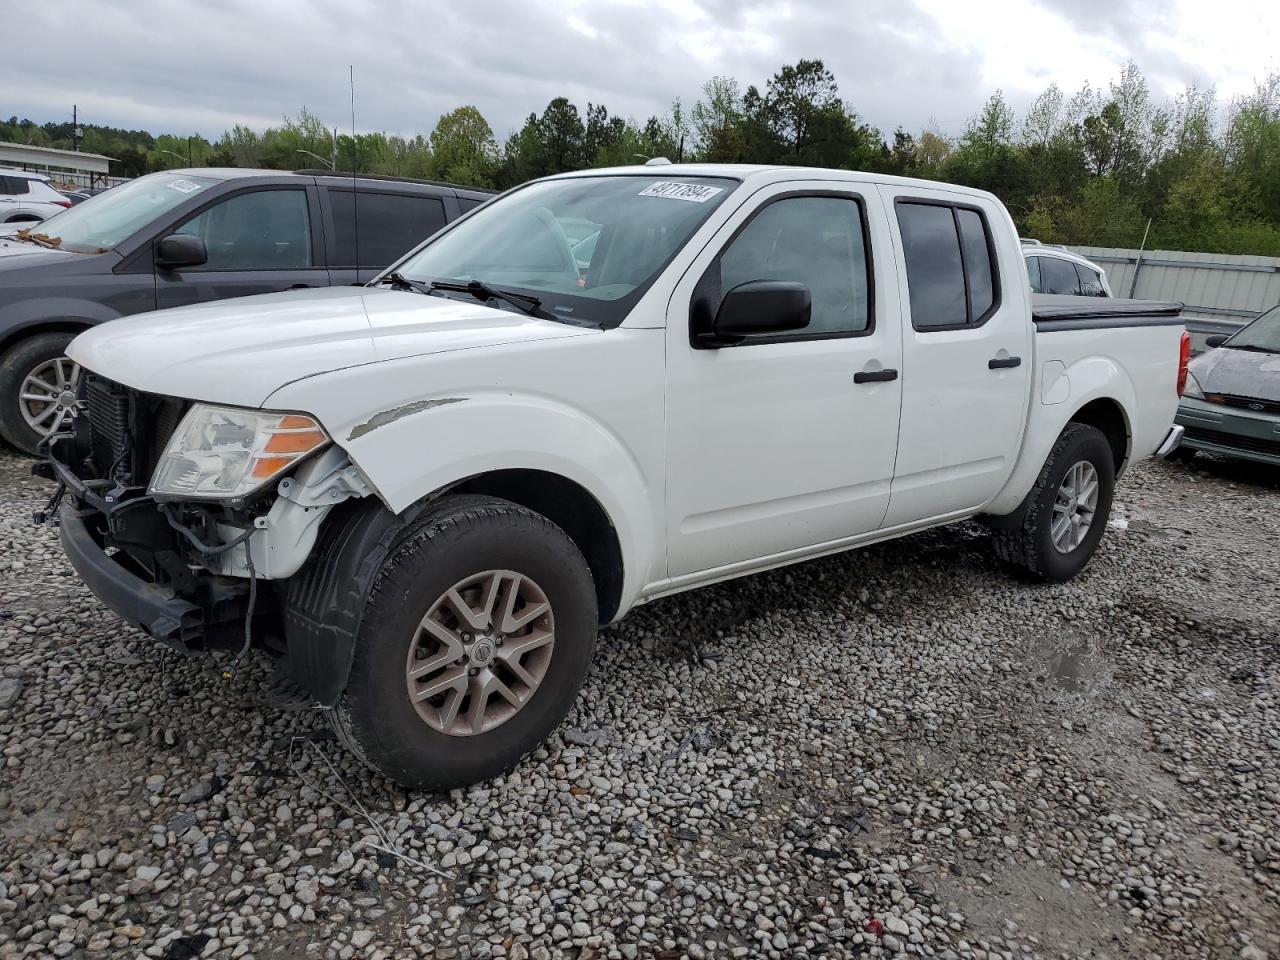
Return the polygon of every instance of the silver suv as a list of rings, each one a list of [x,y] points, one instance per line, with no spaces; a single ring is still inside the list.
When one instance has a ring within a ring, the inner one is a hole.
[[[1104,297],[1114,297],[1104,270],[1093,262],[1060,246],[1044,244],[1037,240],[1023,239],[1021,243],[1032,291],[1036,293]]]
[[[72,202],[52,187],[47,176],[21,170],[0,168],[0,223],[16,223],[41,221],[71,206]]]

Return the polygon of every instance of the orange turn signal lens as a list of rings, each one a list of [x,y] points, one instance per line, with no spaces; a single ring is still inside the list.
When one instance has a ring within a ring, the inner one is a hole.
[[[285,456],[258,457],[254,461],[251,476],[257,479],[268,479],[280,471],[286,468],[296,461],[296,456],[289,455]]]
[[[326,438],[323,432],[313,427],[309,429],[298,430],[294,432],[281,432],[272,434],[263,448],[265,453],[280,454],[295,454],[308,452],[325,442]]]

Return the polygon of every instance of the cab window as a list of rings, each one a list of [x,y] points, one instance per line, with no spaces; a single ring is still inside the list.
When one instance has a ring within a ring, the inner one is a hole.
[[[798,196],[779,199],[760,210],[735,237],[709,271],[711,281],[718,270],[716,305],[733,288],[758,279],[802,282],[809,290],[813,304],[809,326],[791,333],[766,335],[770,340],[852,335],[870,330],[869,270],[860,202],[852,197]]]

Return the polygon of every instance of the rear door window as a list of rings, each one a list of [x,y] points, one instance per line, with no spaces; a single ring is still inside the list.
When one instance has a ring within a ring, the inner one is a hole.
[[[959,239],[951,206],[912,202],[898,204],[897,213],[904,249],[912,323],[916,329],[961,326],[967,324],[968,315],[963,264]]]
[[[955,208],[956,223],[959,229],[969,297],[969,323],[977,322],[989,312],[995,303],[994,271],[989,240],[982,217],[976,210],[965,208]]]
[[[333,267],[382,268],[392,263],[445,225],[445,214],[442,199],[435,197],[374,191],[329,189],[328,195],[331,206],[335,237],[329,265]]]
[[[1040,257],[1040,271],[1042,282],[1042,292],[1046,294],[1080,295],[1080,282],[1072,262],[1054,257]]]
[[[895,205],[904,253],[912,325],[915,330],[954,329],[982,324],[995,310],[999,302],[999,281],[990,230],[982,213],[974,207],[906,198]]]
[[[0,193],[11,195],[24,195],[30,192],[29,182],[26,178],[7,176],[9,177],[0,177]]]

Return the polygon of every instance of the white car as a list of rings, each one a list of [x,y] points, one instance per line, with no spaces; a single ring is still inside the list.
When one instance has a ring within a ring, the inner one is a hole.
[[[0,224],[18,224],[42,221],[71,206],[73,202],[50,185],[50,178],[44,175],[15,169],[0,168]]]
[[[655,598],[980,515],[993,527],[996,553],[1032,579],[1063,582],[1084,568],[1105,530],[1116,477],[1134,462],[1177,445],[1174,417],[1188,356],[1178,305],[1047,297],[1033,305],[1012,220],[992,194],[942,184],[833,170],[711,165],[603,169],[528,182],[448,225],[365,288],[337,287],[242,298],[125,318],[81,333],[67,352],[84,369],[72,430],[52,435],[45,475],[60,482],[60,538],[86,584],[129,623],[182,650],[269,648],[282,680],[329,714],[355,754],[404,785],[439,790],[506,771],[560,724],[588,670],[598,627]],[[562,224],[588,219],[599,232],[589,256],[574,251]]]
[[[1114,297],[1104,269],[1084,257],[1073,253],[1060,246],[1042,244],[1038,241],[1023,239],[1022,244],[1031,290],[1037,294],[1108,297]]]

